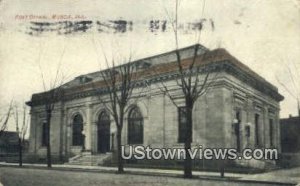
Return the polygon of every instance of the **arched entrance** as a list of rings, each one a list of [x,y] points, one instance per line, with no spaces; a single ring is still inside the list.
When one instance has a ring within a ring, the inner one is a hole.
[[[109,115],[105,112],[103,112],[99,115],[98,120],[97,126],[98,144],[97,151],[100,153],[105,153],[110,151],[110,122]]]

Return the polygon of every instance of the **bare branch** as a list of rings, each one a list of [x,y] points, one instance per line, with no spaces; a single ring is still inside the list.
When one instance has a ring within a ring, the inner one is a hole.
[[[18,134],[18,136],[20,132],[19,128],[18,115],[18,108],[16,104],[15,106],[14,115],[16,126],[16,131]]]
[[[202,24],[202,20],[200,23],[201,25],[199,29],[198,40],[197,38],[197,43],[200,43],[202,27],[203,27]],[[203,18],[204,14],[205,7],[206,3],[206,0],[203,0],[202,9],[201,18]],[[197,28],[196,31],[197,33]]]
[[[98,93],[96,93],[97,96],[99,100],[109,112],[112,116],[113,115],[113,111],[112,108],[109,107],[106,102],[102,99],[101,95],[102,95],[97,87],[96,88],[94,81],[92,84],[93,89],[97,92],[98,91]]]
[[[179,47],[178,40],[178,0],[176,0],[176,3],[175,7],[176,5],[175,10],[176,8],[175,17],[175,31],[174,29],[175,34],[174,32],[175,36],[176,47],[177,51]]]
[[[297,96],[296,96],[287,88],[285,84],[280,81],[276,75],[275,77],[276,79],[281,86],[290,94],[293,98],[297,100]]]
[[[25,139],[25,135],[26,135],[29,124],[29,117],[27,117],[27,120],[26,120],[24,129],[22,138],[23,142]]]
[[[175,97],[174,97],[170,94],[171,90],[170,91],[164,83],[164,81],[161,81],[160,83],[162,87],[160,87],[160,86],[156,84],[156,87],[160,89],[160,91],[164,93],[164,95],[167,95],[171,101],[174,105],[174,106],[179,107],[175,101]],[[157,75],[159,74],[155,68],[153,68],[153,70],[156,76]],[[177,80],[177,84],[179,83]]]
[[[26,105],[23,104],[23,118],[21,130],[21,136],[23,140],[23,135],[25,135],[24,132],[26,125]]]
[[[5,119],[3,123],[1,123],[0,130],[0,137],[6,128],[7,126],[7,124],[11,114],[11,110],[13,109],[13,101],[12,99],[9,105],[9,106]]]
[[[47,90],[44,76],[43,71],[41,65],[40,58],[41,60],[41,52],[40,50],[39,57],[38,64],[40,71],[41,78],[43,85],[44,91],[46,91]]]
[[[61,53],[57,69],[56,68],[56,72],[54,80],[52,87],[49,88],[51,89],[56,87],[56,84],[58,80],[59,73],[61,69],[62,64],[62,60],[65,53],[66,46],[64,46],[62,53]]]
[[[294,76],[289,66],[290,65],[286,65],[289,72],[289,76],[291,80],[296,91],[296,92],[300,92],[298,89],[298,87],[295,81],[293,76]],[[298,95],[297,96],[298,98]]]
[[[189,89],[188,86],[188,85],[185,80],[185,74],[182,67],[181,60],[180,52],[177,50],[175,51],[177,60],[176,61],[178,66],[180,79],[181,79],[182,87],[182,88],[184,95],[187,95],[188,94],[187,90]]]

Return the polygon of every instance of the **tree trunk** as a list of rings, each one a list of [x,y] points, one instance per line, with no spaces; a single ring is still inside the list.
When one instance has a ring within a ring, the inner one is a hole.
[[[220,160],[220,174],[221,178],[224,178],[225,176],[225,160]]]
[[[123,160],[121,154],[121,135],[122,129],[121,127],[117,127],[117,157],[118,163],[117,161],[118,165],[118,173],[123,173],[124,171]]]
[[[298,115],[300,121],[300,101],[298,99],[297,103],[298,109]]]
[[[186,156],[186,158],[184,162],[184,178],[192,178],[192,162],[191,157],[189,151],[190,148],[191,150],[192,134],[192,109],[193,107],[191,105],[187,104],[186,111],[187,123],[187,127],[185,137],[185,141],[184,145]]]
[[[18,140],[19,144],[19,166],[22,166],[22,141],[20,137],[19,138]]]
[[[52,166],[51,155],[51,151],[50,136],[50,129],[51,115],[51,111],[47,111],[47,116],[46,120],[47,126],[47,167],[51,168]]]

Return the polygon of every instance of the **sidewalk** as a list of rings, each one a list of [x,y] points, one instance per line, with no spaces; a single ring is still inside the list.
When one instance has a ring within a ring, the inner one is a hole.
[[[300,167],[295,169],[283,170],[279,170],[267,173],[253,174],[225,173],[225,178],[221,178],[219,172],[193,171],[193,175],[197,178],[211,180],[228,181],[241,182],[262,183],[266,183],[272,185],[272,183],[276,184],[276,185],[280,184],[285,185],[295,185],[300,182]],[[182,177],[182,170],[174,170],[139,168],[124,168],[127,174],[143,175],[152,176],[161,176],[178,177]],[[96,172],[113,173],[117,171],[116,167],[91,166],[73,165],[57,164],[53,164],[52,167],[53,170],[74,171]],[[47,169],[46,164],[31,164],[23,163],[23,168],[34,168]],[[5,167],[5,166],[14,167],[19,167],[17,163],[8,163],[0,162],[0,166]]]

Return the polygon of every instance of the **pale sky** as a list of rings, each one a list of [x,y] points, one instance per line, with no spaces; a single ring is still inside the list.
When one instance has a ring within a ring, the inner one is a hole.
[[[64,73],[69,76],[69,80],[79,75],[96,71],[104,66],[103,51],[108,55],[128,56],[131,50],[135,59],[166,52],[175,49],[174,36],[169,23],[165,32],[158,29],[155,33],[149,31],[149,24],[151,20],[169,20],[167,13],[172,17],[175,7],[174,0],[167,1],[159,0],[118,0],[112,1],[80,0],[54,0],[50,1],[30,0],[0,0],[0,114],[4,113],[10,100],[13,99],[20,102],[30,100],[32,93],[41,92],[43,88],[40,73],[39,62],[48,82],[53,77],[61,58],[61,68]],[[297,107],[295,99],[279,84],[277,79],[285,84],[293,94],[300,94],[300,0],[181,0],[179,6],[179,22],[184,28],[179,35],[179,44],[181,48],[195,43],[195,32],[187,27],[188,23],[193,23],[206,18],[199,42],[210,49],[220,47],[224,48],[241,61],[274,85],[278,87],[279,91],[285,98],[281,103],[281,117],[286,117],[290,114],[296,115]],[[62,20],[54,20],[51,15],[60,15],[83,16],[83,19],[93,21],[93,27],[85,33],[76,33],[65,35],[59,35],[55,32],[44,32],[40,35],[31,35],[27,34],[30,29],[30,21],[43,22],[57,22]],[[120,19],[133,22],[132,30],[124,33],[113,33],[113,29],[108,29],[106,33],[98,32],[96,22],[109,23],[109,20],[117,20]],[[47,19],[20,19],[20,16],[43,16]],[[294,84],[287,74],[291,72],[294,77]],[[215,24],[212,30],[210,19]]]

